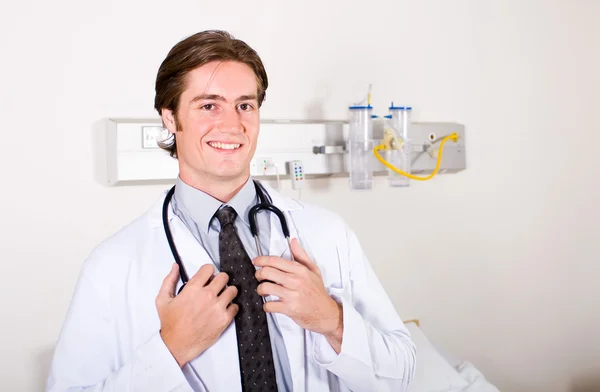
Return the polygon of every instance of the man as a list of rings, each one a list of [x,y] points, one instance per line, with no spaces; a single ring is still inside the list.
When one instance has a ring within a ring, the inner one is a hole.
[[[192,36],[175,45],[162,64],[157,74],[155,106],[173,139],[163,146],[179,162],[179,174],[165,220],[190,281],[181,289],[180,268],[173,260],[162,223],[163,195],[149,211],[97,247],[84,264],[58,343],[47,383],[47,391],[311,391],[405,391],[414,374],[415,348],[407,331],[370,266],[353,232],[336,215],[314,206],[301,204],[267,187],[266,191],[275,206],[283,211],[292,234],[291,253],[275,214],[258,213],[259,244],[265,256],[259,256],[249,230],[248,212],[257,202],[262,189],[250,177],[250,163],[255,151],[260,121],[259,112],[269,83],[262,62],[254,50],[224,32],[206,31]]]

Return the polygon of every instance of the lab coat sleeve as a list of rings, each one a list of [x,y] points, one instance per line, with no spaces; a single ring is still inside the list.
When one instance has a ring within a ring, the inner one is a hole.
[[[347,239],[347,257],[350,262],[350,281],[348,286],[338,290],[334,289],[330,291],[331,296],[343,305],[343,333],[341,351],[338,355],[323,336],[317,334],[313,352],[315,361],[328,370],[338,376],[352,392],[373,391],[406,391],[414,376],[416,357],[416,346],[367,259],[353,231],[346,227]]]
[[[80,276],[56,346],[46,385],[46,392],[85,391],[89,392],[144,391],[191,391],[184,374],[164,343],[158,331],[137,348],[125,362],[122,357],[116,332],[116,325],[105,290],[99,290],[92,279],[93,263],[85,264]]]

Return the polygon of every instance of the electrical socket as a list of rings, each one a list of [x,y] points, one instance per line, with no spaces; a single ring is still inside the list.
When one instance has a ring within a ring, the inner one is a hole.
[[[256,166],[256,170],[259,176],[266,175],[275,175],[276,171],[274,167],[276,165],[271,157],[259,157],[254,160]]]

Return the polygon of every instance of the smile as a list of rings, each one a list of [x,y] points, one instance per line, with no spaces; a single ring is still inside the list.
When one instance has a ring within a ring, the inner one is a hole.
[[[208,144],[212,147],[217,149],[228,150],[233,150],[237,149],[241,147],[241,144],[232,143],[212,142],[208,142]]]

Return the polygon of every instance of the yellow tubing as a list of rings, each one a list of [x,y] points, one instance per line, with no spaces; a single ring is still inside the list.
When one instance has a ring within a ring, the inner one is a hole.
[[[407,173],[399,169],[392,165],[379,155],[379,150],[386,150],[386,144],[380,144],[374,148],[374,153],[377,159],[383,164],[390,169],[397,173],[405,176],[411,179],[416,180],[423,181],[428,180],[432,178],[438,173],[441,163],[444,144],[451,139],[455,142],[457,142],[459,137],[457,133],[455,132],[443,138],[440,144],[438,157],[435,169],[429,176],[425,177],[419,177],[412,174]]]

